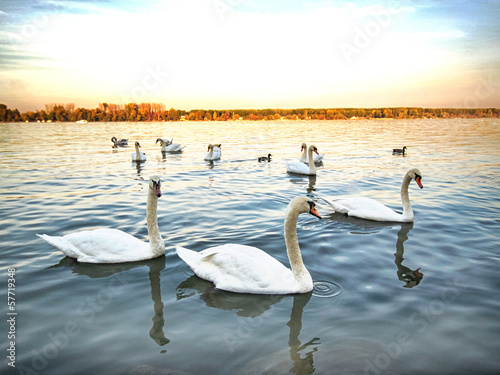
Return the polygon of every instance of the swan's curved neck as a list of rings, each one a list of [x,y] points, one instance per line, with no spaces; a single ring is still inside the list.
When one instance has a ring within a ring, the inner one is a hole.
[[[135,146],[136,154],[136,158],[140,158],[140,154],[139,147],[136,143]]]
[[[210,159],[213,158],[213,152],[214,148],[212,145],[210,148],[210,152],[209,157]]]
[[[316,174],[316,170],[314,162],[313,151],[314,150],[310,149],[308,150],[309,166],[309,173],[312,174]]]
[[[412,179],[409,174],[406,174],[404,178],[403,179],[401,186],[401,197],[403,209],[403,213],[402,215],[405,220],[413,220],[414,215],[412,209],[410,202],[408,188],[409,190],[409,185]]]
[[[299,214],[297,211],[289,208],[286,212],[284,226],[284,234],[288,257],[290,262],[291,268],[295,278],[299,283],[303,283],[307,282],[312,283],[312,279],[308,271],[304,265],[301,254],[297,234],[297,222]]]
[[[165,245],[163,239],[160,234],[157,218],[157,204],[158,198],[150,187],[147,200],[147,225],[150,241],[150,247],[154,257],[159,256],[164,254],[165,250]]]
[[[307,153],[308,151],[307,146],[304,146],[303,152],[300,160],[301,162],[305,163],[307,158]]]

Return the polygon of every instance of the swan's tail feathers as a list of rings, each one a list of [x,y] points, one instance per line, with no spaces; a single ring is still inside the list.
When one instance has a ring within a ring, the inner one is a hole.
[[[63,237],[55,236],[51,236],[44,234],[35,234],[44,240],[52,246],[56,248],[62,252],[66,255],[73,258],[78,258],[80,252],[73,244],[68,241]]]
[[[333,208],[335,213],[336,210],[336,205],[330,200],[329,200],[318,194],[317,195],[318,197]]]
[[[192,265],[196,263],[200,258],[200,254],[192,250],[190,250],[180,246],[176,246],[176,252],[179,257],[192,268]]]

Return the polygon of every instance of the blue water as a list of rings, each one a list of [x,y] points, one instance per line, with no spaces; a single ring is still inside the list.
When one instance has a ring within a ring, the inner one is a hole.
[[[304,121],[197,123],[0,124],[1,285],[1,373],[60,374],[457,374],[491,374],[500,373],[500,121],[489,119],[464,120]],[[215,244],[236,243],[257,246],[289,266],[283,239],[283,215],[289,201],[297,195],[309,195],[317,201],[322,221],[310,215],[299,217],[298,234],[304,262],[317,285],[312,294],[289,296],[264,296],[242,295],[216,290],[211,283],[198,279],[173,251],[176,244],[198,251]],[[162,176],[164,195],[158,200],[158,221],[167,249],[165,257],[143,262],[111,265],[79,264],[57,251],[34,234],[62,235],[79,230],[106,226],[121,229],[141,239],[147,239],[145,216],[147,179],[154,174]],[[376,223],[335,214],[317,198],[317,193],[330,198],[361,195],[375,198],[395,209],[401,210],[399,191],[403,174],[414,166],[422,171],[423,190],[413,182],[408,189],[416,219],[413,224]],[[284,161],[300,158],[300,143],[315,144],[326,159],[315,177],[287,175]],[[15,268],[15,369],[8,365],[9,332],[7,293],[9,268]],[[139,165],[130,161],[133,147],[112,149],[111,136],[139,141],[149,160]],[[182,154],[161,154],[156,137],[174,138],[174,142],[187,145]],[[203,161],[208,143],[222,143],[222,160],[211,163]],[[392,148],[409,147],[406,157],[391,155]],[[271,164],[257,164],[257,156],[274,155]]]

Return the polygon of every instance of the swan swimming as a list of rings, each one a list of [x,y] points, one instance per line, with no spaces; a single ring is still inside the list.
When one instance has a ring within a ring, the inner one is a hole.
[[[403,208],[403,213],[398,213],[379,202],[373,199],[365,197],[353,197],[334,200],[329,200],[321,196],[318,196],[336,210],[334,211],[364,219],[376,221],[409,222],[414,222],[414,217],[409,198],[408,188],[411,180],[415,180],[419,187],[424,188],[421,181],[422,175],[418,169],[414,168],[408,171],[403,178],[401,186],[401,197]]]
[[[169,140],[167,139],[157,138],[155,144],[159,142],[161,147],[161,152],[178,152],[183,151],[181,150],[187,146],[183,146],[180,144],[173,144],[173,139]]]
[[[291,270],[262,250],[255,247],[235,244],[227,244],[206,249],[200,252],[196,252],[176,245],[177,253],[181,259],[185,261],[198,277],[213,282],[216,288],[237,293],[266,294],[282,294],[305,293],[310,292],[313,288],[313,282],[310,274],[304,265],[299,246],[297,235],[297,224],[298,216],[303,213],[309,213],[321,219],[321,217],[315,208],[315,203],[308,197],[295,197],[289,204],[285,213],[284,228],[284,235],[287,252],[291,267]]]
[[[141,162],[146,161],[146,155],[138,149],[141,147],[139,143],[139,142],[136,141],[135,144],[135,149],[136,151],[131,154],[132,160],[132,161]]]
[[[115,148],[125,146],[129,145],[128,144],[128,139],[122,139],[118,140],[117,138],[113,136],[111,139],[111,141],[115,144],[111,147]]]
[[[316,146],[312,145],[308,147],[308,166],[300,161],[291,161],[286,163],[287,168],[287,172],[291,173],[307,175],[316,175],[316,168],[313,159],[313,152],[318,153]]]
[[[108,228],[101,228],[89,231],[88,230],[72,233],[62,236],[49,236],[45,234],[37,234],[37,236],[43,239],[51,245],[59,250],[69,257],[78,259],[76,261],[87,263],[116,263],[140,261],[158,257],[164,254],[165,250],[165,245],[159,231],[157,216],[157,202],[159,197],[161,197],[161,181],[159,176],[152,176],[149,181],[147,204],[147,227],[150,240],[149,243],[138,239],[131,235],[120,230]]]
[[[208,151],[205,157],[204,156],[204,160],[209,161],[217,160],[220,159],[221,153],[221,144],[209,144],[208,147]]]
[[[301,162],[304,163],[308,164],[308,160],[309,160],[307,152],[308,152],[307,146],[306,143],[302,143],[301,148],[302,155],[300,159]],[[315,153],[314,155],[313,153],[313,159],[314,163],[318,163],[322,162],[324,158],[324,154]]]

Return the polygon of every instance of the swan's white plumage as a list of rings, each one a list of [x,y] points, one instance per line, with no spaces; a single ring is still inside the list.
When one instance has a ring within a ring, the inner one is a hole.
[[[169,140],[167,139],[157,138],[156,143],[160,142],[161,150],[161,152],[178,152],[183,151],[181,150],[187,146],[183,146],[180,144],[175,144],[173,143],[173,139]]]
[[[285,239],[289,258],[292,269],[288,268],[265,252],[255,247],[235,244],[228,244],[209,248],[200,252],[196,252],[179,246],[176,247],[177,255],[186,262],[197,276],[214,283],[217,288],[224,290],[241,293],[264,294],[281,294],[304,293],[311,291],[313,287],[312,278],[302,262],[296,231],[297,219],[300,213],[310,213],[316,216],[320,217],[314,208],[314,202],[307,197],[297,197],[292,200],[288,206],[285,218]]]
[[[309,159],[308,164],[305,164],[299,160],[291,161],[286,163],[287,168],[287,172],[296,174],[311,175],[316,175],[316,168],[314,164],[313,157],[313,152],[318,153],[317,149],[314,145],[310,145],[308,149],[308,157]]]
[[[176,250],[179,257],[185,261],[197,276],[214,283],[217,288],[224,290],[242,293],[265,294],[284,294],[291,293],[288,286],[296,284],[292,271],[263,251],[255,247],[235,244],[226,244],[197,252],[178,246]]]
[[[160,178],[156,176],[150,178],[149,185],[147,207],[147,223],[150,242],[145,242],[140,240],[131,235],[120,230],[109,228],[101,228],[90,231],[86,230],[68,234],[63,236],[51,236],[44,234],[37,234],[37,236],[43,239],[51,245],[70,257],[76,259],[80,262],[91,263],[115,263],[139,261],[154,258],[163,255],[165,251],[165,247],[164,242],[159,232],[157,220],[157,200],[161,195]]]
[[[139,142],[135,142],[135,149],[136,151],[132,153],[131,158],[132,156],[132,161],[137,161],[139,162],[146,161],[146,155],[142,152],[139,149],[140,145]]]
[[[68,256],[76,259],[80,262],[91,263],[112,263],[129,262],[143,260],[152,258],[149,243],[140,240],[120,230],[108,228],[101,228],[91,231],[82,231],[73,233],[60,237],[36,234],[41,238]]]
[[[393,221],[397,222],[402,221],[402,214],[396,212],[376,200],[366,197],[357,197],[345,198],[332,201],[320,196],[320,198],[330,205],[337,212],[347,214],[347,215],[375,221]]]
[[[409,198],[408,188],[412,179],[415,179],[419,187],[422,188],[421,179],[421,174],[418,169],[414,168],[405,173],[401,186],[401,196],[403,208],[403,213],[396,212],[383,204],[373,199],[365,197],[351,197],[334,200],[330,200],[320,196],[319,197],[331,206],[337,212],[369,220],[378,221],[407,222],[413,222],[414,217]]]
[[[209,144],[208,147],[208,151],[205,157],[204,158],[205,161],[211,161],[220,159],[221,155],[221,149],[219,144],[219,146],[214,144]]]

